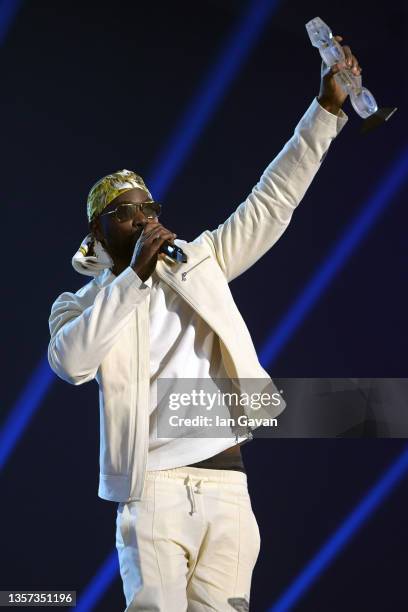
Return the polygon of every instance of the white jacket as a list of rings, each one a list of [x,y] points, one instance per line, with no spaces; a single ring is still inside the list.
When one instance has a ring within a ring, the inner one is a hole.
[[[66,292],[60,295],[52,306],[49,324],[51,337],[48,352],[49,365],[57,375],[71,384],[80,385],[96,378],[99,385],[100,411],[100,475],[98,495],[104,499],[119,502],[139,500],[142,496],[148,453],[150,373],[149,368],[149,287],[143,283],[131,268],[127,268],[116,278],[107,268],[75,293]],[[248,329],[234,302],[228,283],[255,263],[280,237],[289,223],[294,210],[303,197],[333,139],[344,126],[348,118],[343,112],[336,116],[323,109],[315,98],[295,129],[293,136],[266,169],[248,197],[226,221],[213,231],[206,230],[190,243],[176,239],[188,256],[188,264],[171,263],[166,260],[158,261],[156,271],[161,280],[169,285],[190,304],[218,335],[225,367],[230,378],[270,378],[259,362]],[[282,403],[271,416],[276,416],[285,408]]]

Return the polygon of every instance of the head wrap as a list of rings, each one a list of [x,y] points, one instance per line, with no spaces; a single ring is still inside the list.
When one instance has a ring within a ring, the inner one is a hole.
[[[139,188],[145,191],[149,198],[153,199],[151,194],[144,182],[141,176],[130,170],[123,169],[108,175],[97,181],[90,190],[87,201],[87,211],[88,221],[92,221],[96,217],[120,194],[135,188]],[[113,267],[113,262],[110,256],[99,242],[89,233],[83,240],[77,251],[72,258],[72,264],[75,270],[83,275],[95,276],[105,269]],[[93,251],[93,255],[88,254]]]
[[[87,208],[88,222],[97,216],[120,194],[135,188],[139,188],[145,191],[151,200],[152,198],[151,194],[144,182],[141,176],[130,170],[123,169],[108,175],[97,181],[90,190],[87,201]]]

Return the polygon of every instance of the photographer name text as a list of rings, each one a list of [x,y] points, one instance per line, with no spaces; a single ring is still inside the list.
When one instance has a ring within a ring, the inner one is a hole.
[[[246,426],[252,428],[263,426],[276,427],[278,424],[276,418],[257,418],[249,417],[246,415],[240,415],[237,419],[233,418],[225,418],[217,415],[214,417],[199,415],[191,418],[187,417],[181,417],[177,415],[172,415],[169,419],[170,426],[175,427],[215,427]]]

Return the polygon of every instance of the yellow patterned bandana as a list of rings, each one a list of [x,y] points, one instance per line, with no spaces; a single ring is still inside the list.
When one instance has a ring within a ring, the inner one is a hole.
[[[153,199],[150,192],[144,182],[141,176],[132,171],[124,169],[108,175],[99,180],[90,190],[87,201],[87,208],[88,222],[97,216],[120,194],[135,188],[139,188],[144,190],[151,200]]]

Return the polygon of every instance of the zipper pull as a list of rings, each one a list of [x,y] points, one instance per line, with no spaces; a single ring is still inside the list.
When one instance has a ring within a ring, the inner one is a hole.
[[[193,266],[186,271],[181,274],[182,281],[186,281],[186,279],[187,273],[188,273],[201,263],[211,257],[209,255],[202,260],[198,262]]]

